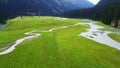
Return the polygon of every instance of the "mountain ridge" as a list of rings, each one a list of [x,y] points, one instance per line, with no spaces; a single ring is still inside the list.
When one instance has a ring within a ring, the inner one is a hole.
[[[102,21],[104,23],[109,25],[114,24],[112,26],[116,28],[120,28],[120,0],[108,0],[110,1],[106,0],[100,0],[100,1],[97,5],[92,8],[84,9],[75,10],[67,12],[66,12],[62,15],[66,17],[80,18],[84,18],[96,20]]]
[[[79,0],[74,0],[72,3],[72,0],[66,1],[67,0],[62,1],[64,0],[5,0],[7,1],[1,0],[0,3],[1,4],[0,7],[3,8],[8,9],[8,10],[17,14],[23,14],[21,13],[26,14],[27,12],[31,12],[38,13],[41,12],[41,15],[49,15],[50,14],[51,15],[57,13],[61,13],[62,12],[71,10],[75,9],[86,8],[94,6],[89,2],[85,0],[83,0],[85,1],[81,0],[81,2],[76,2]],[[85,5],[85,3],[89,4],[90,5]],[[81,5],[82,6],[79,5],[80,3]],[[82,3],[85,2],[84,4]],[[37,15],[39,14],[35,14]]]
[[[18,16],[23,15],[38,15],[36,16],[40,15],[42,16],[46,15],[49,16],[53,15],[57,15],[66,11],[68,11],[72,10],[86,8],[95,6],[93,4],[86,0],[0,0],[0,14],[1,12],[0,17],[0,19],[4,19],[3,20],[7,18]]]

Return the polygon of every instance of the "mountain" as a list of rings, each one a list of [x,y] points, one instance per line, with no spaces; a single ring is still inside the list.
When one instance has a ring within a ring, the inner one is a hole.
[[[95,6],[105,6],[113,4],[119,2],[119,0],[108,0],[110,1],[106,0],[100,0],[100,2]]]
[[[59,14],[63,12],[72,10],[76,9],[80,9],[84,8],[93,7],[94,5],[88,1],[86,0],[0,0],[0,18],[4,18],[5,16],[5,18],[9,16],[11,17],[11,16],[26,15],[52,15]]]
[[[84,9],[75,10],[64,13],[63,16],[69,17],[80,18],[86,18],[95,20],[99,20],[105,23],[106,24],[110,24],[108,25],[113,24],[114,27],[120,27],[120,0],[101,0],[97,5],[92,8]]]

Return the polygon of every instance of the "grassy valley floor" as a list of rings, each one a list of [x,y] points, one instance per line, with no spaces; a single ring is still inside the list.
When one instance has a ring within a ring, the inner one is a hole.
[[[115,40],[119,42],[120,42],[120,35],[116,34],[112,33],[114,34],[109,34],[110,37]]]
[[[42,33],[41,32],[42,36],[34,39],[24,41],[22,44],[18,45],[14,51],[8,54],[4,55],[0,55],[0,68],[120,68],[120,51],[118,50],[103,44],[101,44],[78,35],[81,33],[87,31],[85,30],[89,28],[89,26],[77,25],[78,26],[73,26],[68,28],[62,29],[58,29],[51,32],[46,33]],[[12,43],[18,39],[25,37],[24,33],[33,30],[48,30],[52,28],[57,27],[75,24],[76,23],[78,22],[83,23],[89,23],[89,21],[86,21],[78,19],[68,19],[53,17],[36,17],[38,16],[30,17],[26,17],[26,16],[21,19],[22,18],[18,17],[14,19],[8,20],[7,23],[6,28],[5,28],[1,31],[0,32],[0,49],[2,52],[5,48],[11,46],[8,44]]]

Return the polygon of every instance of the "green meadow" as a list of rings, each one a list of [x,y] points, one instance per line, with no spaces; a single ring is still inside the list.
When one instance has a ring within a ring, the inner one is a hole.
[[[111,33],[113,34],[109,34],[109,38],[110,37],[118,42],[120,42],[120,35],[119,34]]]
[[[118,42],[120,42],[120,34],[115,32],[118,32],[120,30],[112,27],[113,26],[106,25],[101,22],[98,22],[97,25],[103,26],[106,27],[99,30],[107,31],[114,32],[114,33],[112,33],[108,34],[109,37]]]
[[[79,25],[75,26],[72,26],[68,28],[54,30],[54,31],[46,33],[42,33],[41,31],[42,36],[39,37],[34,39],[24,41],[24,42],[17,46],[15,50],[12,52],[4,55],[0,55],[0,68],[120,68],[120,51],[116,49],[103,44],[98,43],[89,39],[85,38],[81,36],[78,36],[79,34],[86,31],[86,29],[90,28],[89,26]],[[23,33],[28,32],[34,30],[48,30],[52,28],[58,27],[71,25],[79,22],[82,23],[89,23],[89,20],[88,22],[81,19],[61,19],[54,17],[41,17],[35,16],[31,17],[25,16],[21,18],[19,17],[18,17],[7,21],[6,28],[0,31],[0,51],[4,51],[6,49],[10,47],[10,44],[13,44],[16,40],[27,36]],[[115,36],[113,35],[110,37],[117,39],[115,40],[120,40],[119,36],[115,34]]]

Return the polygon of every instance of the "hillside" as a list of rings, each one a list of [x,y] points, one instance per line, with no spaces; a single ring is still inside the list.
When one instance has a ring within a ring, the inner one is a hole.
[[[119,9],[120,5],[120,1],[118,0],[108,0],[110,1],[106,0],[101,0],[95,7],[86,9],[78,10],[70,11],[63,14],[65,16],[69,17],[84,18],[89,18],[95,20],[99,20],[105,23],[106,24],[111,24],[112,23],[114,27],[119,27],[120,28],[119,22],[120,24],[119,19],[120,21],[120,7]]]
[[[0,18],[6,18],[22,15],[38,15],[36,16],[41,15],[54,15],[59,14],[63,12],[76,9],[80,9],[84,8],[93,7],[94,5],[88,1],[86,0],[0,0]]]

